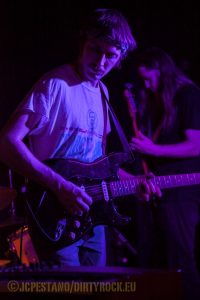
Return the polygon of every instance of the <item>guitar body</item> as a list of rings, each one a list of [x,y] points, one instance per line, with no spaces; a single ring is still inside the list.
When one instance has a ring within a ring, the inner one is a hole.
[[[129,156],[125,153],[114,153],[97,160],[91,163],[84,163],[73,160],[57,159],[51,159],[44,162],[50,167],[65,178],[82,188],[92,197],[93,201],[89,212],[84,214],[81,216],[73,215],[69,215],[59,203],[54,195],[50,190],[46,190],[40,186],[32,182],[28,183],[28,189],[27,206],[32,219],[40,231],[47,240],[58,245],[65,246],[70,245],[81,238],[86,233],[95,226],[100,224],[111,225],[116,225],[127,224],[131,219],[122,215],[118,212],[115,202],[110,195],[109,186],[107,188],[106,184],[112,180],[117,180],[118,178],[117,174],[120,165],[128,160]]]
[[[118,180],[118,175],[119,166],[131,159],[128,153],[114,153],[97,160],[91,163],[84,163],[74,160],[56,159],[52,159],[45,162],[50,167],[66,179],[74,183],[85,190],[92,198],[93,202],[88,213],[83,214],[82,216],[70,215],[60,204],[53,193],[32,182],[28,184],[28,189],[27,206],[32,219],[40,231],[47,240],[59,246],[66,246],[71,244],[83,237],[83,235],[95,226],[100,224],[109,225],[120,225],[127,224],[131,218],[120,214],[117,201],[120,197],[125,196],[134,195],[141,191],[141,184],[144,180],[144,176],[136,176],[132,179]],[[183,186],[200,185],[200,173],[191,173],[189,174],[178,174],[163,176],[156,176],[148,180],[162,189],[174,188]]]

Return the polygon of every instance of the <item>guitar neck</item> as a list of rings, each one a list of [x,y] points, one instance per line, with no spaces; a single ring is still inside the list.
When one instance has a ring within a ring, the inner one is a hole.
[[[162,176],[156,176],[150,179],[149,179],[152,183],[156,185],[161,189],[166,189],[176,187],[195,185],[200,184],[200,173],[193,173],[189,174],[181,174]],[[140,189],[140,185],[143,181],[143,177],[141,176],[137,176],[133,179],[124,180],[120,181],[110,182],[110,189],[112,197],[117,197],[134,194],[138,193]]]

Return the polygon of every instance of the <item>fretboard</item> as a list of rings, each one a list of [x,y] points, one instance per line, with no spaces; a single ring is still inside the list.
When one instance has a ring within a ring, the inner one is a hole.
[[[157,185],[160,189],[164,189],[183,186],[187,186],[200,184],[200,173],[193,173],[189,174],[181,174],[162,176],[156,176],[148,180],[151,180],[153,184]],[[143,177],[141,176],[137,176],[133,179],[130,179],[126,180],[110,182],[110,190],[112,197],[117,197],[134,194],[138,192],[139,192],[139,188],[142,181],[143,181]]]

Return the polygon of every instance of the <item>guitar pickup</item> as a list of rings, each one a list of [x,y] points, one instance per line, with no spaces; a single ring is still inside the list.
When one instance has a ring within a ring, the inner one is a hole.
[[[105,201],[108,202],[109,200],[109,195],[107,185],[105,181],[102,181],[101,185],[102,187],[103,196]]]

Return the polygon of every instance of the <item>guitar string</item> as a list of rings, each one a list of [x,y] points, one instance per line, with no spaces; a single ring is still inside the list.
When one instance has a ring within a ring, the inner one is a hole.
[[[94,186],[89,186],[85,187],[85,191],[91,196],[92,196],[93,201],[98,201],[96,200],[102,199],[103,192],[102,187],[101,185],[92,185]],[[128,187],[128,192],[132,191],[133,193],[135,190],[134,188],[133,190],[133,185],[130,190],[130,184]],[[112,197],[112,193],[110,189],[108,189],[108,194],[110,199]],[[119,194],[118,196],[120,196],[120,192]],[[118,190],[120,191],[120,189]],[[100,195],[100,199],[99,197]],[[124,192],[124,189],[123,190]]]
[[[134,192],[137,185],[141,183],[143,181],[142,177],[134,180],[134,185],[132,180],[124,180],[123,184],[122,185],[122,181],[116,181],[117,184],[121,184],[121,189],[128,189]],[[93,193],[99,193],[100,196],[103,193],[101,184],[97,184],[99,185],[86,186],[85,189],[88,194]],[[167,181],[163,179],[167,176],[159,176],[159,182],[158,180],[158,176],[156,180],[156,178],[152,178],[149,180],[152,180],[155,184],[155,182],[160,185],[164,185],[161,187],[167,186],[169,183],[169,177]],[[170,175],[171,179],[170,182],[173,183],[173,179],[176,179],[176,182],[179,182],[180,185],[180,183],[178,179],[177,181],[177,176],[181,174]],[[188,184],[191,184],[191,181],[188,177],[187,179]],[[108,183],[109,187],[108,188],[108,192],[110,195],[110,183]],[[194,175],[196,176],[198,173],[192,174],[194,178]],[[198,183],[198,178],[195,178],[196,179],[196,183]],[[186,175],[188,176],[188,174],[183,174],[180,176]],[[185,185],[185,180],[184,183]]]
[[[140,179],[136,179],[135,181],[134,179],[134,185],[132,180],[131,180],[117,181],[115,182],[119,185],[120,182],[121,188],[125,187],[129,186],[128,187],[133,189],[136,186],[143,181],[143,179],[139,180]],[[84,187],[86,191],[100,191],[102,190],[102,186],[103,185],[100,184],[96,185],[88,186]],[[113,182],[109,183],[109,186],[110,188],[110,184]]]

